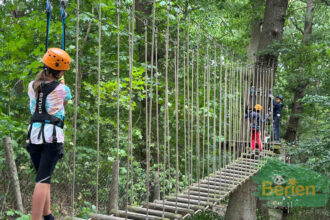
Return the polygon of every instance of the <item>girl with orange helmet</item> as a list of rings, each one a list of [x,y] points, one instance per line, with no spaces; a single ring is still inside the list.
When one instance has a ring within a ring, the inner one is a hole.
[[[256,138],[259,148],[260,153],[262,150],[262,145],[260,135],[260,122],[264,123],[269,117],[269,114],[266,114],[266,118],[264,120],[260,113],[263,109],[263,108],[260,104],[256,104],[253,109],[253,110],[248,113],[246,111],[245,116],[245,118],[249,118],[250,123],[251,135],[251,140],[252,154],[256,153],[255,152],[255,144]]]
[[[45,220],[53,220],[54,218],[50,210],[50,190],[51,176],[58,160],[61,159],[64,153],[63,145],[64,139],[63,129],[65,116],[64,107],[71,98],[70,89],[63,83],[57,82],[65,73],[65,71],[70,69],[71,60],[69,55],[64,50],[57,48],[50,48],[45,54],[42,60],[45,66],[43,70],[37,75],[35,80],[29,83],[28,93],[30,100],[30,110],[32,115],[29,126],[27,142],[27,148],[36,171],[36,183],[33,194],[32,203],[32,220],[40,220],[43,214]]]

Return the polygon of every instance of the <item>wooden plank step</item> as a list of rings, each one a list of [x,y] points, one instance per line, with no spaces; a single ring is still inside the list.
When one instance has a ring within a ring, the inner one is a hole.
[[[223,171],[226,173],[234,173],[242,175],[249,176],[254,173],[252,172],[245,172],[236,170],[229,168],[227,168]]]
[[[205,197],[193,195],[189,194],[191,195],[185,194],[180,194],[179,196],[183,198],[188,198],[193,199],[199,201],[214,202],[219,202],[220,200],[221,199],[216,199],[213,197]]]
[[[228,185],[223,185],[218,182],[211,180],[213,181],[209,180],[211,181],[206,181],[201,183],[199,186],[199,187],[210,188],[215,188],[220,190],[221,191],[225,191],[225,192],[232,189],[234,186],[239,184],[240,182],[229,183]]]
[[[114,216],[105,215],[101,214],[91,213],[89,215],[89,219],[94,220],[125,220],[125,218],[118,217]]]
[[[256,164],[246,163],[241,161],[237,163],[235,163],[235,167],[237,165],[242,166],[248,168],[252,168],[250,167],[260,169],[262,166],[262,164]]]
[[[220,193],[215,193],[211,192],[207,193],[208,192],[199,191],[198,186],[197,189],[193,190],[192,189],[189,191],[187,190],[183,191],[183,193],[193,195],[208,197],[218,198],[222,198],[227,194],[223,193],[219,194]]]
[[[154,203],[157,203],[163,205],[163,202],[164,201],[165,204],[166,205],[174,207],[179,206],[177,207],[187,208],[193,210],[194,210],[194,212],[197,210],[204,210],[205,208],[204,206],[200,205],[184,203],[180,202],[170,201],[165,200],[155,200]]]
[[[148,216],[144,214],[138,213],[127,211],[127,213],[123,210],[111,210],[111,213],[117,216],[118,217],[125,217],[127,215],[128,219],[129,218],[140,220],[144,220],[148,218],[148,219],[153,220],[169,220],[169,218],[164,218],[156,216],[150,215],[148,215]]]
[[[190,187],[190,192],[200,192],[198,191],[205,193],[219,194],[219,189],[214,189],[203,187],[197,188],[199,187]],[[225,195],[233,189],[235,188],[234,186],[232,189],[228,189],[228,191],[221,191],[224,193],[221,195]],[[186,190],[187,192],[189,191],[187,190]]]
[[[138,213],[151,215],[163,217],[173,219],[182,219],[182,215],[169,212],[165,211],[165,212],[157,210],[155,210],[150,207],[149,206],[147,210],[147,204],[145,208],[133,206],[127,206],[127,209],[130,211]]]
[[[213,203],[209,202],[200,201],[186,198],[182,197],[177,197],[177,198],[173,196],[165,196],[165,199],[171,201],[177,201],[183,203],[198,205],[205,206],[213,206]]]
[[[217,172],[216,175],[219,176],[231,176],[236,178],[239,179],[243,177],[244,179],[246,176],[247,175],[237,174],[239,173],[235,173],[225,172],[227,171],[223,169],[223,170]]]
[[[222,179],[233,182],[239,182],[240,180],[241,179],[246,177],[242,175],[238,175],[230,173],[223,171],[219,171],[221,172],[217,172],[215,175],[209,176],[212,178]]]
[[[149,203],[149,208],[151,208],[157,210],[163,211],[163,207],[166,212],[170,212],[175,213],[176,210],[177,212],[178,213],[184,215],[189,214],[193,214],[196,212],[192,209],[184,208],[180,207],[176,207],[171,205],[166,205],[166,201],[164,206],[164,208],[162,203]],[[146,202],[142,203],[145,208],[146,206]],[[186,205],[185,203],[184,205]]]
[[[260,170],[258,169],[253,167],[249,167],[248,169],[248,167],[244,167],[239,164],[236,164],[229,167],[242,171],[249,171],[253,172],[257,170]]]
[[[228,192],[233,190],[238,184],[233,185],[229,188],[225,189],[223,187],[219,186],[211,185],[204,184],[200,186],[204,188],[205,188],[208,193],[211,190],[216,190],[218,192],[223,192],[221,193],[226,194]]]
[[[258,165],[262,165],[263,163],[259,161],[252,160],[245,158],[243,158],[239,160],[239,163],[249,164]]]
[[[213,177],[208,177],[201,181],[201,183],[204,183],[209,184],[209,182],[215,182],[216,185],[226,185],[231,186],[231,185],[239,183],[243,179],[244,179],[243,177],[239,178],[235,178],[235,179],[229,176],[217,175]]]
[[[238,181],[232,182],[219,182],[222,181],[222,180],[215,178],[210,178],[206,180],[203,180],[199,185],[197,184],[192,186],[201,187],[205,187],[206,184],[207,188],[209,187],[207,186],[215,187],[213,186],[220,187],[224,190],[228,190],[228,189],[232,188],[232,186],[237,184],[239,183]]]

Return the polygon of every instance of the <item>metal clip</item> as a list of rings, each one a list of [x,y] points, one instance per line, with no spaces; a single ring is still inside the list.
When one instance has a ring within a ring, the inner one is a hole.
[[[47,0],[46,5],[46,12],[50,13],[51,12],[53,8],[51,2],[48,0]]]
[[[68,1],[66,0],[62,0],[60,1],[61,11],[61,15],[62,19],[63,19],[67,18],[66,5]]]
[[[148,20],[146,18],[144,21],[144,26],[147,26],[148,24]]]

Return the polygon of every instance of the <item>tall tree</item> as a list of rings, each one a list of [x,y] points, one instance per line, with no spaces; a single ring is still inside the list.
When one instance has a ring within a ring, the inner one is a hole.
[[[304,96],[310,81],[307,77],[304,77],[304,68],[296,68],[296,72],[293,74],[296,74],[297,84],[294,90],[294,97],[292,107],[291,114],[286,132],[284,137],[288,142],[293,142],[297,139],[298,127],[299,127],[300,115],[303,111],[303,104],[301,100]],[[312,0],[307,0],[307,4],[305,18],[304,30],[303,32],[302,47],[307,47],[310,45],[312,36],[313,16],[313,12],[315,7]]]
[[[256,20],[252,30],[252,36],[248,52],[250,61],[256,61],[256,67],[262,67],[277,66],[278,58],[278,50],[273,48],[274,43],[282,41],[283,31],[285,21],[285,17],[288,5],[288,0],[267,0],[266,3],[264,17],[262,24],[262,30],[260,33],[260,21]],[[235,191],[230,197],[229,203],[226,214],[225,219],[256,219],[257,198],[250,192],[256,187],[252,180],[245,182],[241,187],[243,189]],[[259,88],[264,88],[265,85],[269,85],[269,81],[264,85],[255,85]],[[255,3],[258,7],[263,3],[260,1],[256,1]],[[257,55],[255,58],[251,55],[255,54],[255,50],[257,47]]]

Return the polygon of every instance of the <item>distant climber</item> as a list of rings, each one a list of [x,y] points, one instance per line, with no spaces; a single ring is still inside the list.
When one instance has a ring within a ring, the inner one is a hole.
[[[265,120],[260,113],[261,112],[263,108],[260,104],[256,104],[251,112],[251,109],[248,113],[248,111],[245,112],[245,118],[249,118],[250,123],[251,135],[251,140],[252,154],[256,153],[255,152],[255,142],[257,139],[257,141],[259,148],[260,153],[262,150],[262,144],[260,136],[260,122],[264,123],[269,117],[269,114],[266,114]]]
[[[274,127],[275,143],[279,143],[280,142],[279,133],[279,127],[281,115],[282,110],[283,106],[284,106],[282,102],[283,102],[283,96],[281,95],[277,95],[274,101],[274,98],[271,94],[270,97],[273,101],[273,113]]]

